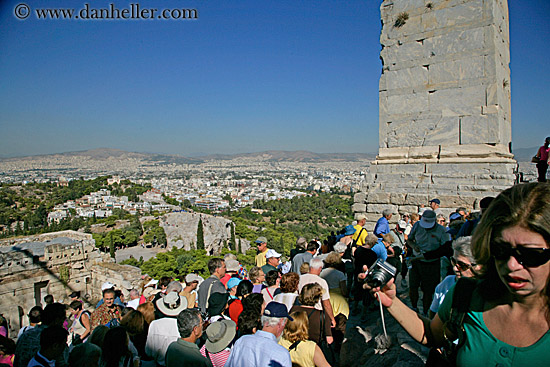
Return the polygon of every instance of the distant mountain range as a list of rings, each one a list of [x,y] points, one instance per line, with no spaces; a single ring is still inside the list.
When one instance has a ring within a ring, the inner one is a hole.
[[[59,157],[86,157],[93,160],[124,159],[136,159],[164,164],[196,164],[211,160],[228,160],[242,158],[255,158],[267,161],[278,162],[333,162],[338,161],[347,162],[351,162],[375,159],[377,153],[317,153],[306,151],[276,151],[276,150],[252,153],[228,154],[217,154],[198,156],[190,158],[179,155],[175,155],[155,153],[150,153],[130,152],[122,150],[109,148],[97,148],[99,149],[42,155],[7,158],[0,159],[5,161],[14,160],[31,160],[52,158]]]
[[[532,157],[536,154],[539,148],[540,147],[533,147],[531,148],[524,148],[514,149],[513,152],[515,159],[519,162],[530,162]]]
[[[254,158],[274,162],[342,162],[373,161],[376,157],[377,153],[318,153],[307,151],[288,151],[272,150],[260,152],[232,154],[214,154],[189,157],[178,155],[155,153],[129,152],[122,150],[109,148],[100,148],[90,150],[31,156],[6,158],[0,158],[0,161],[19,160],[31,160],[60,157],[87,157],[92,160],[125,159],[135,159],[165,164],[197,164],[211,160],[229,160],[241,158]],[[516,160],[520,162],[528,162],[536,154],[538,147],[520,148],[513,151]]]

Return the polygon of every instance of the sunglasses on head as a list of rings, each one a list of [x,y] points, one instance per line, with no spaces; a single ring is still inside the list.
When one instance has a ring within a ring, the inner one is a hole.
[[[466,271],[473,268],[473,267],[477,265],[478,264],[471,263],[473,264],[468,264],[464,262],[458,260],[457,261],[455,257],[451,257],[450,260],[452,265],[458,267],[456,268],[460,271]]]
[[[512,247],[508,242],[494,241],[491,244],[491,254],[496,260],[507,261],[512,255],[522,266],[529,267],[537,267],[547,263],[550,259],[550,248],[534,248],[522,246]]]

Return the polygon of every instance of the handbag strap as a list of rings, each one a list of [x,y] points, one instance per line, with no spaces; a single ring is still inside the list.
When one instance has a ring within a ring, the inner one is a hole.
[[[298,340],[296,341],[290,345],[289,350],[290,351],[294,350],[293,349],[297,350],[297,347],[301,341],[302,340]]]
[[[461,347],[465,341],[463,337],[465,331],[463,326],[465,317],[470,307],[471,299],[477,283],[474,279],[468,278],[462,278],[457,281],[454,290],[449,320],[445,323],[444,338],[447,344],[454,345],[452,340],[449,340],[446,330],[448,330],[459,338],[459,343],[455,349],[457,349]]]
[[[209,286],[206,298],[206,302],[205,309],[208,309],[209,303],[209,299],[211,292],[212,287],[214,283],[214,280]]]

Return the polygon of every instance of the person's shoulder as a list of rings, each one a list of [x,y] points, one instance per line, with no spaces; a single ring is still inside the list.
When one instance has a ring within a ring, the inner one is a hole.
[[[456,275],[448,275],[441,283],[440,282],[436,288],[436,291],[447,290],[451,288],[456,282]]]

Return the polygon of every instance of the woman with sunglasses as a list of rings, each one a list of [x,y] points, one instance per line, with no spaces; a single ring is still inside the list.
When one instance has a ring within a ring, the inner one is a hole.
[[[471,236],[457,238],[452,244],[453,256],[449,259],[454,273],[453,275],[449,275],[436,287],[433,300],[429,311],[429,315],[431,319],[435,316],[439,308],[443,302],[447,293],[450,289],[460,278],[473,278],[480,270],[480,266],[475,263],[471,248]]]
[[[550,359],[550,290],[548,285],[550,277],[550,184],[532,183],[515,186],[504,191],[495,199],[484,214],[472,237],[472,251],[477,264],[481,266],[477,284],[463,322],[464,332],[460,341],[456,359],[456,366],[547,366]],[[456,338],[445,326],[450,317],[454,287],[449,291],[436,316],[430,320],[419,315],[404,304],[396,295],[395,286],[391,280],[382,290],[375,288],[376,296],[394,317],[414,339],[426,345],[441,347],[446,340]]]

